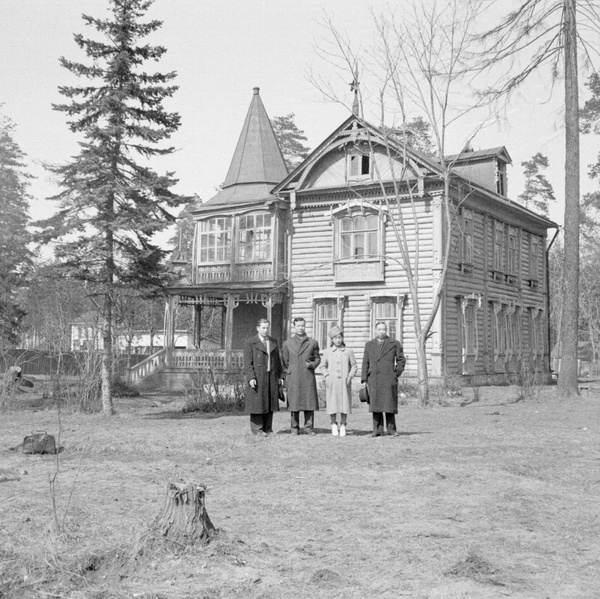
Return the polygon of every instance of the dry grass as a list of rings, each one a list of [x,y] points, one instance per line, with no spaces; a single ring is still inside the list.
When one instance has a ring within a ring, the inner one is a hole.
[[[561,402],[547,389],[536,398],[517,403],[503,391],[466,407],[400,408],[400,437],[370,438],[370,416],[359,404],[349,419],[349,437],[332,439],[324,410],[316,414],[317,437],[288,435],[288,413],[276,414],[273,438],[251,437],[246,415],[182,414],[182,400],[156,396],[118,400],[119,415],[109,420],[97,415],[63,415],[56,497],[60,534],[56,532],[48,482],[56,470],[56,456],[27,456],[7,449],[18,445],[33,428],[56,433],[57,412],[42,409],[4,412],[0,424],[0,598],[145,599],[252,599],[343,598],[492,599],[510,597],[529,599],[593,599],[600,596],[600,395],[591,393],[576,401]],[[153,542],[146,551],[134,551],[161,507],[168,481],[198,482],[207,486],[207,511],[220,532],[208,546],[180,551]]]

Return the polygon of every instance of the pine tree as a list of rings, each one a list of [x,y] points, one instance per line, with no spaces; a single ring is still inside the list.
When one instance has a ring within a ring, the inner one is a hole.
[[[299,130],[294,121],[295,116],[293,112],[284,116],[274,117],[271,121],[274,133],[280,148],[286,165],[289,171],[294,169],[310,154],[310,149],[303,144],[308,140],[301,129]]]
[[[60,58],[61,65],[85,82],[81,86],[59,87],[60,92],[69,103],[54,105],[54,109],[66,113],[71,131],[83,135],[80,152],[69,163],[52,168],[64,189],[54,198],[61,204],[57,214],[44,222],[44,238],[54,238],[60,241],[55,253],[72,275],[99,285],[103,296],[104,346],[102,373],[102,401],[104,414],[113,414],[111,391],[113,304],[117,285],[160,286],[165,272],[162,260],[164,253],[153,240],[154,234],[162,230],[174,219],[169,210],[187,201],[169,190],[176,182],[171,172],[160,176],[150,168],[149,159],[175,151],[172,147],[163,147],[160,143],[177,130],[180,124],[179,114],[165,111],[163,101],[173,95],[177,87],[169,84],[177,73],[151,73],[144,70],[144,63],[158,61],[167,49],[142,43],[142,39],[158,29],[162,23],[156,20],[141,22],[153,0],[109,0],[111,17],[103,20],[83,15],[84,21],[98,32],[100,41],[75,34],[74,39],[90,60],[89,65]]]
[[[28,182],[30,175],[25,171],[24,156],[14,138],[14,124],[6,117],[0,116],[0,348],[14,345],[19,339],[20,326],[25,313],[19,303],[18,292],[26,285],[28,272],[31,266],[31,253],[28,247],[31,237],[27,229],[29,221],[29,203],[30,197],[27,192]]]
[[[548,158],[539,152],[533,156],[531,160],[522,162],[520,166],[524,167],[525,183],[525,187],[524,192],[517,197],[518,201],[527,208],[532,209],[548,217],[549,213],[549,202],[555,201],[554,191],[552,185],[541,171],[546,169],[549,165]]]

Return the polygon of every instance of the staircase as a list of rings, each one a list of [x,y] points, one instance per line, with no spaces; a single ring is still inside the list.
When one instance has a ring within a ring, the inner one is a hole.
[[[194,376],[203,373],[209,372],[217,373],[238,372],[243,366],[243,352],[238,350],[227,352],[223,350],[208,351],[179,349],[170,350],[170,357],[167,349],[163,348],[129,369],[127,378],[128,382],[140,390],[153,391],[182,391],[194,384]]]

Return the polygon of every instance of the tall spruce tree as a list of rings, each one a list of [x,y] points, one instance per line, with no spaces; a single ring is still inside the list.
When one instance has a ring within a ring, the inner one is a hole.
[[[525,183],[525,188],[522,194],[517,197],[517,200],[526,207],[534,210],[546,216],[549,216],[549,203],[555,201],[555,197],[552,185],[548,180],[542,171],[549,167],[549,159],[538,151],[529,161],[522,162],[520,166],[524,167]]]
[[[30,197],[27,191],[28,181],[31,177],[25,169],[24,155],[14,139],[14,125],[10,119],[0,114],[0,348],[13,345],[18,342],[21,322],[26,313],[19,304],[18,291],[26,285],[28,272],[31,266],[31,253],[28,247],[31,237],[27,229],[29,221],[29,203]]]
[[[180,126],[179,114],[166,111],[163,101],[173,95],[177,87],[169,84],[176,76],[176,72],[162,73],[144,71],[144,64],[159,60],[166,51],[164,47],[145,44],[141,40],[161,27],[161,21],[141,22],[153,0],[109,0],[111,16],[105,20],[83,15],[84,22],[99,33],[98,39],[89,39],[80,34],[74,36],[75,42],[91,61],[89,65],[60,58],[61,65],[86,82],[80,86],[59,87],[60,92],[69,102],[52,107],[67,114],[70,130],[83,136],[78,154],[68,163],[51,169],[59,178],[63,190],[55,198],[61,205],[56,215],[43,222],[43,237],[58,240],[56,255],[72,275],[100,286],[103,309],[102,409],[107,416],[114,412],[111,392],[113,307],[117,288],[121,285],[159,286],[166,271],[161,263],[164,253],[154,241],[154,235],[174,220],[169,210],[187,201],[169,190],[176,182],[171,172],[160,176],[150,166],[149,159],[174,152],[173,148],[160,145]]]

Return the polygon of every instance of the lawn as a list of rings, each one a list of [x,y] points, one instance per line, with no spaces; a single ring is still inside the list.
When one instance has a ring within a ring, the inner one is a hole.
[[[509,389],[500,389],[469,405],[422,409],[411,405],[399,407],[399,437],[371,438],[369,415],[363,405],[355,405],[346,438],[332,438],[325,410],[316,413],[317,436],[290,436],[288,413],[276,413],[272,438],[252,437],[247,415],[182,414],[179,398],[152,396],[117,400],[118,415],[112,418],[61,413],[59,456],[26,456],[17,448],[27,433],[38,428],[57,435],[60,415],[53,409],[26,409],[0,413],[0,598],[188,599],[387,598],[490,599],[494,598],[593,599],[600,597],[600,395],[593,391],[572,402],[556,399],[554,389],[544,389],[538,397],[516,402]],[[220,532],[207,546],[175,551],[156,542],[132,557],[162,506],[168,481],[205,484],[207,513]]]

